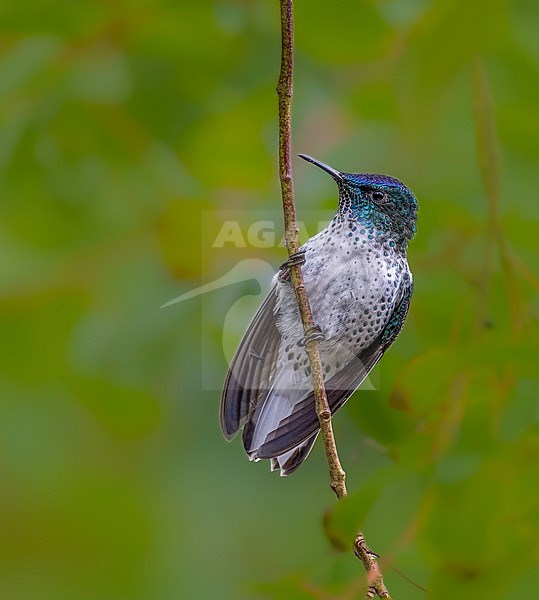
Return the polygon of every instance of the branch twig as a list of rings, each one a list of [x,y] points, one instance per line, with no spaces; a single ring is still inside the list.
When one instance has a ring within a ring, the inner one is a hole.
[[[279,108],[279,167],[285,230],[285,241],[289,256],[297,253],[299,248],[298,231],[295,208],[291,164],[291,106],[294,52],[293,37],[293,0],[280,0],[282,49],[280,74],[277,89]],[[291,281],[296,297],[306,338],[305,348],[307,353],[311,370],[316,409],[330,474],[330,485],[339,500],[347,496],[345,473],[340,463],[332,427],[331,414],[325,389],[317,340],[307,335],[316,328],[304,283],[300,264],[290,265]],[[359,533],[354,543],[354,553],[363,563],[367,576],[368,583],[367,598],[375,597],[390,598],[389,594],[383,582],[381,571],[376,560],[377,555],[367,547],[363,534]]]
[[[282,50],[280,75],[277,90],[279,101],[279,165],[285,228],[285,240],[289,256],[298,252],[298,229],[296,217],[291,169],[291,107],[293,64],[293,27],[292,0],[281,0]],[[311,369],[316,408],[330,472],[331,486],[338,498],[346,497],[345,474],[340,463],[332,429],[331,415],[325,390],[317,341],[312,339],[305,344]],[[290,266],[292,284],[297,300],[305,334],[313,330],[315,326],[309,300],[305,288],[300,265]]]
[[[377,561],[378,555],[371,551],[366,544],[363,534],[359,533],[354,542],[354,553],[359,560],[363,563],[367,576],[368,588],[366,594],[367,598],[373,598],[377,596],[383,598],[390,598],[390,595],[383,581],[383,576]]]

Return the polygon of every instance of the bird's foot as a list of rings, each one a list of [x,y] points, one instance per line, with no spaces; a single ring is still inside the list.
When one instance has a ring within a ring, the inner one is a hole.
[[[290,273],[289,269],[293,266],[299,266],[303,265],[306,261],[305,254],[305,250],[301,250],[296,253],[290,255],[288,259],[279,267],[280,272],[278,277],[279,281],[284,282],[288,282],[290,277]]]
[[[292,254],[291,254],[287,260],[280,267],[281,269],[288,268],[298,265],[302,265],[306,262],[305,255],[306,250],[301,250],[297,252]]]
[[[321,329],[318,325],[313,325],[315,326],[309,328],[305,333],[304,338],[297,342],[298,346],[302,347],[306,346],[309,342],[316,341],[321,341],[325,339],[325,337]]]

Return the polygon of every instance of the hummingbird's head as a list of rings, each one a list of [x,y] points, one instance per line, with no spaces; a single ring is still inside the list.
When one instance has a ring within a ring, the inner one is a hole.
[[[414,194],[400,181],[392,177],[385,175],[362,173],[342,173],[325,164],[306,155],[300,153],[300,157],[329,173],[337,183],[339,191],[339,212],[357,220],[367,227],[373,227],[394,237],[396,242],[405,245],[414,237],[416,226],[418,204]]]

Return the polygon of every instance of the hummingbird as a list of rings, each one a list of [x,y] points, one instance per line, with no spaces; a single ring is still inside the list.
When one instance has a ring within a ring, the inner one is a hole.
[[[271,471],[278,469],[283,477],[292,474],[309,455],[319,432],[310,368],[304,348],[306,341],[289,271],[291,264],[302,264],[303,279],[315,322],[322,368],[329,407],[333,415],[362,383],[397,337],[405,322],[413,290],[413,281],[406,254],[408,243],[415,235],[418,204],[413,192],[396,178],[378,174],[341,172],[305,154],[298,155],[330,175],[337,184],[339,196],[338,209],[334,217],[324,229],[310,239],[282,265],[272,281],[271,289],[245,333],[230,364],[221,398],[220,422],[224,437],[230,441],[242,427],[243,446],[250,460],[270,459]]]

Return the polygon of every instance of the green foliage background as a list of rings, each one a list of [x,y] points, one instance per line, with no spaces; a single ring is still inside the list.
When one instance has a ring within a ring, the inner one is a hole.
[[[329,490],[320,446],[297,474],[285,480],[246,460],[237,442],[227,446],[218,429],[219,390],[205,389],[203,373],[211,373],[217,388],[227,368],[220,349],[224,314],[237,298],[258,292],[248,281],[161,311],[158,307],[177,295],[222,275],[236,256],[232,251],[208,252],[202,229],[220,226],[219,211],[271,210],[280,206],[276,164],[276,81],[280,56],[277,0],[86,0],[6,0],[0,9],[1,323],[0,366],[0,597],[12,600],[162,600],[174,598],[351,598],[360,596],[364,577],[348,546],[359,526],[383,558],[430,590],[430,597],[506,599],[534,595],[539,586],[538,359],[539,214],[537,165],[539,161],[539,3],[528,0],[473,2],[466,0],[296,0],[295,151],[309,153],[343,170],[385,172],[405,180],[420,199],[419,235],[408,252],[417,285],[407,327],[380,367],[380,390],[359,392],[336,419],[336,430],[352,496],[337,507]],[[312,167],[295,161],[298,212],[335,209],[336,193],[331,181]],[[425,597],[386,564],[386,580],[396,599]],[[283,249],[253,250],[252,255],[279,264]]]

